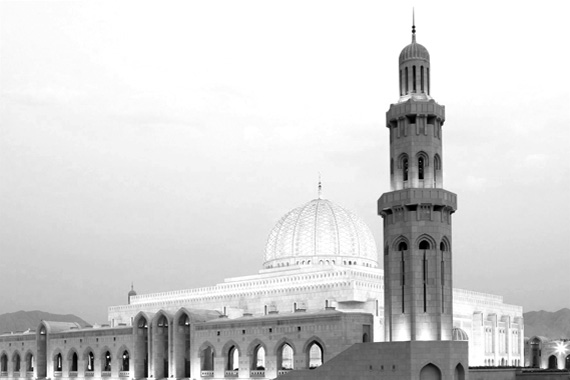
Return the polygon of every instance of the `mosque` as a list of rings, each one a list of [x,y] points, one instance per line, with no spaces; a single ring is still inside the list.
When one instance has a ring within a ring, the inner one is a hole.
[[[270,379],[278,377],[304,379],[352,378],[351,373],[359,372],[359,378],[466,379],[469,366],[525,366],[523,307],[504,303],[501,296],[452,288],[452,216],[457,209],[457,195],[443,188],[442,136],[446,110],[431,97],[430,57],[426,48],[416,42],[415,26],[412,30],[412,42],[403,49],[399,57],[399,98],[386,113],[386,126],[389,130],[391,191],[382,195],[378,202],[378,213],[384,220],[384,242],[379,250],[370,231],[358,216],[321,196],[319,183],[318,197],[286,213],[270,232],[261,271],[250,276],[231,278],[209,287],[139,295],[131,288],[126,304],[108,307],[108,325],[82,329],[78,324],[44,321],[33,331],[0,335],[0,377],[9,379],[28,378],[103,379],[180,378],[203,379],[248,378]]]

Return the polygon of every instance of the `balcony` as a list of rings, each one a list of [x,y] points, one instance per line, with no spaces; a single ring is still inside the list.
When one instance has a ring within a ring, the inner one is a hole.
[[[212,370],[202,370],[201,373],[201,377],[206,378],[213,378],[214,376],[214,371]]]
[[[291,369],[280,369],[282,370],[278,370],[278,376],[280,376],[286,374],[291,371],[293,370]]]
[[[130,376],[130,371],[119,371],[119,377],[122,378],[129,378]]]
[[[265,370],[251,370],[250,373],[250,377],[253,378],[264,378],[265,376]]]
[[[69,377],[72,378],[76,377],[78,376],[78,372],[76,371],[70,371],[69,373]]]
[[[226,370],[225,373],[225,377],[228,378],[235,378],[239,377],[239,371],[237,370]]]
[[[111,371],[102,371],[101,373],[101,377],[111,377]]]
[[[94,371],[85,371],[84,376],[84,377],[88,378],[86,377],[94,377]]]

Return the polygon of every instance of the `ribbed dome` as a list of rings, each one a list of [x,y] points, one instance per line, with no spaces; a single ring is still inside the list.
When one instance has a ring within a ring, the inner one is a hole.
[[[271,232],[266,246],[264,268],[268,268],[300,264],[317,264],[360,265],[374,267],[378,266],[376,245],[370,230],[359,217],[328,200],[322,199],[315,199],[302,206],[291,211],[281,218]]]
[[[399,58],[399,63],[401,64],[408,60],[417,59],[424,60],[428,62],[430,61],[430,56],[428,50],[424,46],[413,41],[413,42],[405,47],[401,52]]]
[[[469,339],[467,334],[463,329],[459,328],[455,327],[457,328],[453,328],[452,333],[452,340],[455,341],[468,341]]]

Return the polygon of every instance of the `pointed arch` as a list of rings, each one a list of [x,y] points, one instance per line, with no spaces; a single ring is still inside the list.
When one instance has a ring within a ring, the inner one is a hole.
[[[460,363],[458,363],[455,369],[455,373],[454,380],[465,380],[465,371],[463,365]]]
[[[63,356],[60,349],[58,348],[52,353],[53,371],[56,372],[61,372],[63,367]]]
[[[33,352],[31,351],[33,350],[28,349],[25,354],[24,358],[25,362],[25,368],[26,372],[33,372],[34,370],[34,365],[35,357]]]
[[[441,240],[439,247],[439,250],[442,251],[450,251],[451,249],[451,245],[449,240],[445,235]]]
[[[241,352],[238,344],[234,340],[230,340],[223,346],[222,350],[222,354],[226,361],[225,365],[225,369],[229,371],[239,370],[239,359]]]
[[[264,342],[259,339],[254,339],[250,344],[247,350],[248,356],[251,358],[250,367],[251,370],[265,370],[266,366],[265,360],[266,358],[267,348]]]
[[[319,338],[314,336],[305,342],[303,352],[305,353],[306,361],[306,368],[313,369],[323,364],[325,360],[325,343]]]
[[[2,352],[0,355],[0,372],[7,372],[8,370],[8,357],[6,351],[2,351]]]
[[[12,356],[12,363],[13,373],[19,373],[21,370],[21,356],[19,350],[16,349],[13,353]],[[16,376],[14,377],[18,377],[20,376]]]
[[[214,371],[214,359],[216,356],[214,345],[207,341],[200,346],[199,352],[201,367],[201,371]]]
[[[402,153],[398,158],[398,167],[401,171],[402,175],[402,179],[404,182],[409,180],[409,158],[407,154],[406,153]]]
[[[433,249],[437,246],[434,238],[428,234],[421,234],[415,241],[414,247],[418,247],[415,249]],[[426,242],[429,244],[429,248],[419,248],[422,242]]]
[[[420,372],[420,380],[441,380],[441,372],[439,368],[435,365],[433,363],[429,363],[422,368]]]
[[[287,338],[282,338],[276,343],[274,353],[277,359],[277,370],[289,370],[294,369],[294,355],[296,351],[295,346],[292,341]]]
[[[70,348],[72,349],[69,349],[67,354],[66,357],[68,364],[69,371],[73,372],[78,371],[78,359],[79,357],[77,352],[75,348]]]
[[[400,251],[404,246],[403,247],[402,242],[405,246],[405,248],[404,250],[408,250],[410,246],[409,241],[407,238],[401,235],[394,239],[392,246],[393,251]]]

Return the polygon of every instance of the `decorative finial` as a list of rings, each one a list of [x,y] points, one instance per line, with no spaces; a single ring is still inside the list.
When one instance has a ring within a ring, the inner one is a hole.
[[[321,175],[319,171],[319,175],[318,190],[318,199],[322,199],[322,188]]]
[[[134,284],[135,283],[131,282],[131,290],[134,290]]]
[[[415,33],[416,33],[415,28],[415,10],[413,7],[413,17],[412,34],[412,43],[414,43],[416,42],[416,38]]]

